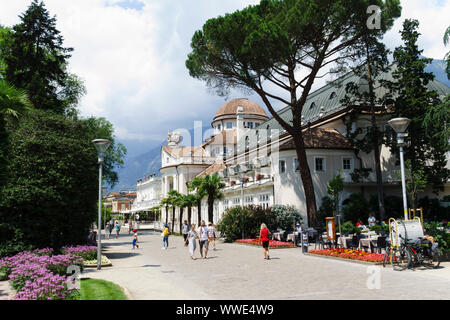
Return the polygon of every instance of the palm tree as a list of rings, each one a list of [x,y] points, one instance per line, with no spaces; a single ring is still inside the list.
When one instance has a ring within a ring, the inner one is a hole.
[[[179,198],[180,194],[179,192],[175,190],[171,190],[168,194],[168,202],[169,204],[172,208],[172,226],[171,230],[172,234],[174,232],[175,214],[175,210],[178,203],[178,201],[177,199]]]
[[[197,187],[197,192],[201,195],[207,196],[208,210],[208,221],[213,222],[213,218],[214,202],[216,200],[222,199],[223,195],[221,191],[225,186],[221,179],[216,173],[212,175],[208,175],[203,178],[196,178],[190,182],[193,182],[195,179],[195,184]]]
[[[18,89],[4,81],[0,80],[0,181],[3,181],[3,177],[6,173],[5,169],[6,161],[6,155],[8,148],[8,141],[6,127],[6,123],[7,119],[17,120],[21,116],[34,107],[30,100],[25,90]]]
[[[192,207],[197,205],[198,203],[196,195],[192,194],[187,194],[184,199],[186,206],[188,209],[188,224],[191,225],[192,211]]]
[[[194,198],[195,196],[195,201],[197,206],[198,222],[199,225],[201,220],[201,207],[202,199],[208,194],[206,194],[204,189],[200,187],[203,185],[203,178],[197,177],[196,177],[188,183],[188,190],[191,191],[195,191]]]
[[[183,219],[184,208],[188,207],[187,196],[183,194],[179,194],[179,195],[175,201],[177,207],[178,206],[180,209],[179,224],[180,230],[179,228],[181,234]]]
[[[161,200],[161,206],[164,207],[165,207],[166,214],[165,217],[165,224],[169,223],[168,222],[168,208],[170,204],[169,198],[166,197]]]

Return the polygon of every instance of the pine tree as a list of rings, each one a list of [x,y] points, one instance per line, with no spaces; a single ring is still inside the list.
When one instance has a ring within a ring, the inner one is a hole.
[[[51,110],[59,114],[63,114],[67,105],[61,93],[68,84],[68,75],[66,68],[70,54],[73,48],[63,48],[63,38],[60,33],[56,28],[56,17],[51,17],[49,12],[42,1],[34,0],[25,13],[20,16],[21,22],[13,27],[13,32],[10,51],[4,58],[6,65],[5,76],[6,74],[6,80],[18,88],[24,89],[29,93],[30,99],[37,109]]]
[[[394,62],[397,68],[393,73],[395,81],[393,88],[397,96],[395,104],[395,110],[396,116],[406,117],[412,120],[408,129],[407,146],[405,150],[405,158],[411,161],[411,168],[413,172],[423,169],[429,185],[437,192],[442,189],[443,184],[450,178],[450,171],[446,167],[447,160],[448,142],[437,134],[442,130],[442,123],[426,124],[426,116],[428,111],[441,103],[438,93],[427,88],[427,84],[435,79],[433,74],[425,72],[425,68],[432,60],[421,56],[423,50],[419,50],[417,42],[420,35],[418,31],[419,22],[415,20],[405,20],[401,34],[404,45],[394,49]],[[387,141],[393,153],[398,153],[395,137]]]

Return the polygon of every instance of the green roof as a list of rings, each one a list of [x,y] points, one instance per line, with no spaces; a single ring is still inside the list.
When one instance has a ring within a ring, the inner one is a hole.
[[[302,121],[305,125],[309,122],[313,123],[330,115],[334,114],[347,108],[347,106],[342,105],[340,101],[345,98],[346,90],[346,84],[352,82],[359,83],[361,78],[353,72],[349,72],[343,76],[331,82],[319,89],[311,93],[308,97],[302,111]],[[440,96],[445,96],[450,94],[450,88],[435,79],[426,86],[431,90],[437,91]],[[284,130],[275,118],[272,117],[265,122],[262,123],[257,127],[266,128]],[[292,111],[290,107],[286,107],[278,111],[278,113],[282,119],[291,124],[292,124]],[[384,97],[389,93],[387,89],[383,87],[376,87],[375,91],[378,98]],[[388,80],[393,81],[392,71],[380,75],[376,80]]]

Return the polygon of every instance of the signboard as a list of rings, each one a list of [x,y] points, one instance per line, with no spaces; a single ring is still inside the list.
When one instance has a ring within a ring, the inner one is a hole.
[[[336,240],[335,225],[335,218],[333,217],[330,217],[326,218],[327,238],[329,240],[335,241]]]

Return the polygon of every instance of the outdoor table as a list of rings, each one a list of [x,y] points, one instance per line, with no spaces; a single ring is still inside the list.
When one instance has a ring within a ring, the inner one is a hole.
[[[365,247],[367,247],[372,250],[375,246],[376,246],[378,237],[374,237],[370,238],[364,238],[360,239],[359,246],[359,247],[361,250]]]
[[[343,248],[348,249],[351,244],[351,239],[353,238],[349,237],[340,237],[338,240],[338,244]]]
[[[291,241],[295,243],[295,236],[296,238],[295,234],[291,233],[293,234],[288,234],[287,237],[287,241]]]
[[[281,237],[282,233],[276,232],[278,233],[273,233],[273,240],[276,240],[281,241]]]

